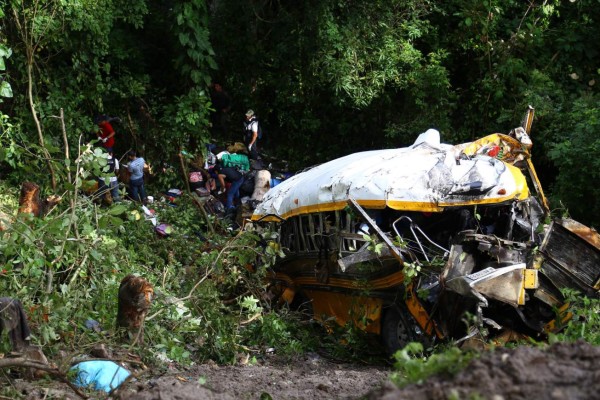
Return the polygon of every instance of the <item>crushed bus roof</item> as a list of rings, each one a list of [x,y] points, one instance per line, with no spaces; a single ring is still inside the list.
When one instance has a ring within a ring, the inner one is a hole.
[[[252,219],[256,220],[271,215],[286,219],[295,215],[343,209],[351,197],[362,206],[368,208],[382,208],[389,207],[396,210],[438,212],[447,207],[486,204],[496,204],[516,200],[523,200],[529,197],[529,190],[523,173],[508,161],[475,152],[472,148],[480,148],[478,142],[455,145],[441,144],[438,131],[431,129],[421,135],[411,147],[368,151],[353,154],[330,161],[293,176],[270,190],[255,210]],[[514,139],[503,136],[504,141]],[[498,137],[500,133],[488,136]]]

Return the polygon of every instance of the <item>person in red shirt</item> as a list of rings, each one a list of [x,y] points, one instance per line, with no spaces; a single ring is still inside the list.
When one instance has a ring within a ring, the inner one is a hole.
[[[102,146],[108,151],[106,152],[112,153],[115,142],[114,135],[115,137],[115,133],[114,129],[110,123],[109,117],[105,115],[101,115],[96,117],[96,121],[95,121],[100,129],[97,133],[98,139],[102,142]]]

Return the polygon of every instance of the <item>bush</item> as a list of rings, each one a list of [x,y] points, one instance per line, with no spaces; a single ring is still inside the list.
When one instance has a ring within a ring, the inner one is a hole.
[[[395,355],[396,360],[395,365],[396,372],[391,375],[391,379],[395,384],[401,388],[410,384],[417,383],[421,383],[431,376],[443,374],[452,377],[464,368],[474,357],[474,353],[464,352],[456,347],[450,347],[430,356],[423,355],[423,345],[420,343],[412,342],[403,349],[398,351]]]
[[[583,221],[586,225],[600,226],[600,203],[590,200],[600,197],[600,188],[595,184],[600,178],[600,138],[597,134],[600,129],[600,109],[598,105],[600,101],[600,96],[596,94],[586,94],[574,101],[572,111],[563,115],[566,120],[559,135],[560,139],[555,142],[549,155],[559,170],[553,192],[554,197],[559,198],[567,207],[574,218]]]
[[[565,289],[564,293],[566,300],[569,304],[569,310],[572,314],[572,318],[567,322],[565,327],[560,333],[550,336],[550,342],[571,342],[579,340],[584,340],[591,344],[596,346],[600,345],[600,298],[593,299],[582,295],[575,291]]]

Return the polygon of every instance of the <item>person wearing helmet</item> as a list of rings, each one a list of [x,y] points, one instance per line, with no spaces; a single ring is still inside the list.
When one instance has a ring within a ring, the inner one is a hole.
[[[260,138],[259,134],[260,130],[259,122],[253,110],[251,109],[246,112],[245,116],[244,127],[244,143],[248,149],[249,153],[249,158],[254,160],[259,159],[259,155],[258,150],[257,143]]]

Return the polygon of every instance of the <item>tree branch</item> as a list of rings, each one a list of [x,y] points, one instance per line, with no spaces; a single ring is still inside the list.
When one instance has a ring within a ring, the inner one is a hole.
[[[21,368],[32,368],[43,371],[47,372],[52,376],[58,379],[69,386],[80,398],[85,399],[90,398],[80,391],[74,384],[70,382],[65,373],[62,372],[56,368],[42,363],[36,362],[26,358],[22,357],[17,357],[15,358],[6,358],[0,359],[0,368],[18,367]]]

